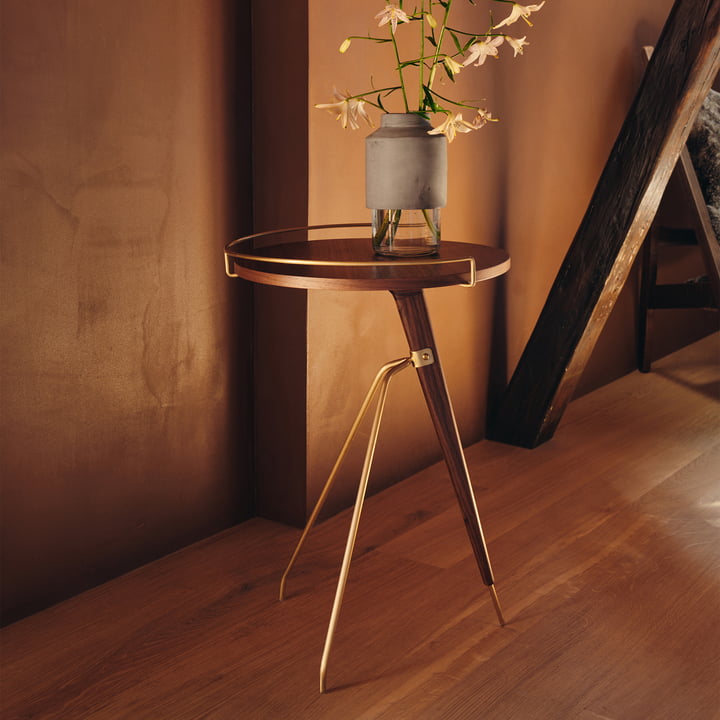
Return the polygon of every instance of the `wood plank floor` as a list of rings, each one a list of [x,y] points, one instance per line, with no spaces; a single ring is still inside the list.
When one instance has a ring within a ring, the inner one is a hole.
[[[349,516],[347,511],[315,528],[288,584],[289,599],[277,602],[278,581],[300,532],[257,518],[4,629],[1,633],[0,717],[4,720],[154,719],[388,719],[711,720],[720,718],[720,342],[716,334],[656,363],[650,375],[632,374],[571,404],[553,441],[531,451],[484,441],[468,449],[467,454],[508,626],[500,628],[474,563],[444,467],[438,465],[368,499],[329,668],[329,693],[318,694],[318,667]]]

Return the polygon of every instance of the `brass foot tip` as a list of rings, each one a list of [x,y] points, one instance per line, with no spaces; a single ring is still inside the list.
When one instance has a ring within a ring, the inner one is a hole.
[[[500,625],[502,628],[506,625],[501,606],[494,585],[489,585],[488,587],[496,614]]]

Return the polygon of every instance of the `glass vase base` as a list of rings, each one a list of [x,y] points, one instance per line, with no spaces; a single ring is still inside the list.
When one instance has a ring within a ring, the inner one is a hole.
[[[373,248],[376,254],[391,257],[418,257],[436,255],[439,249],[440,241],[440,207],[431,209],[389,209],[373,209],[372,214],[372,236]]]

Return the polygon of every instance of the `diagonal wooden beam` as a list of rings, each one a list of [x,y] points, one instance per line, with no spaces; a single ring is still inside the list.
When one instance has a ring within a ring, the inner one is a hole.
[[[720,54],[720,0],[676,0],[631,108],[616,141],[583,220],[567,254],[536,325],[487,433],[494,440],[532,448],[551,438],[570,399],[605,322],[628,275],[631,266],[652,221],[669,178],[697,114],[718,71]]]

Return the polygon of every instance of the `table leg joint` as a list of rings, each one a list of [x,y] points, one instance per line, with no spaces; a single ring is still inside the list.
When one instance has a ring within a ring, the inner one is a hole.
[[[417,368],[427,366],[433,364],[435,360],[434,354],[432,348],[428,347],[419,350],[411,351],[411,360],[414,367]]]

